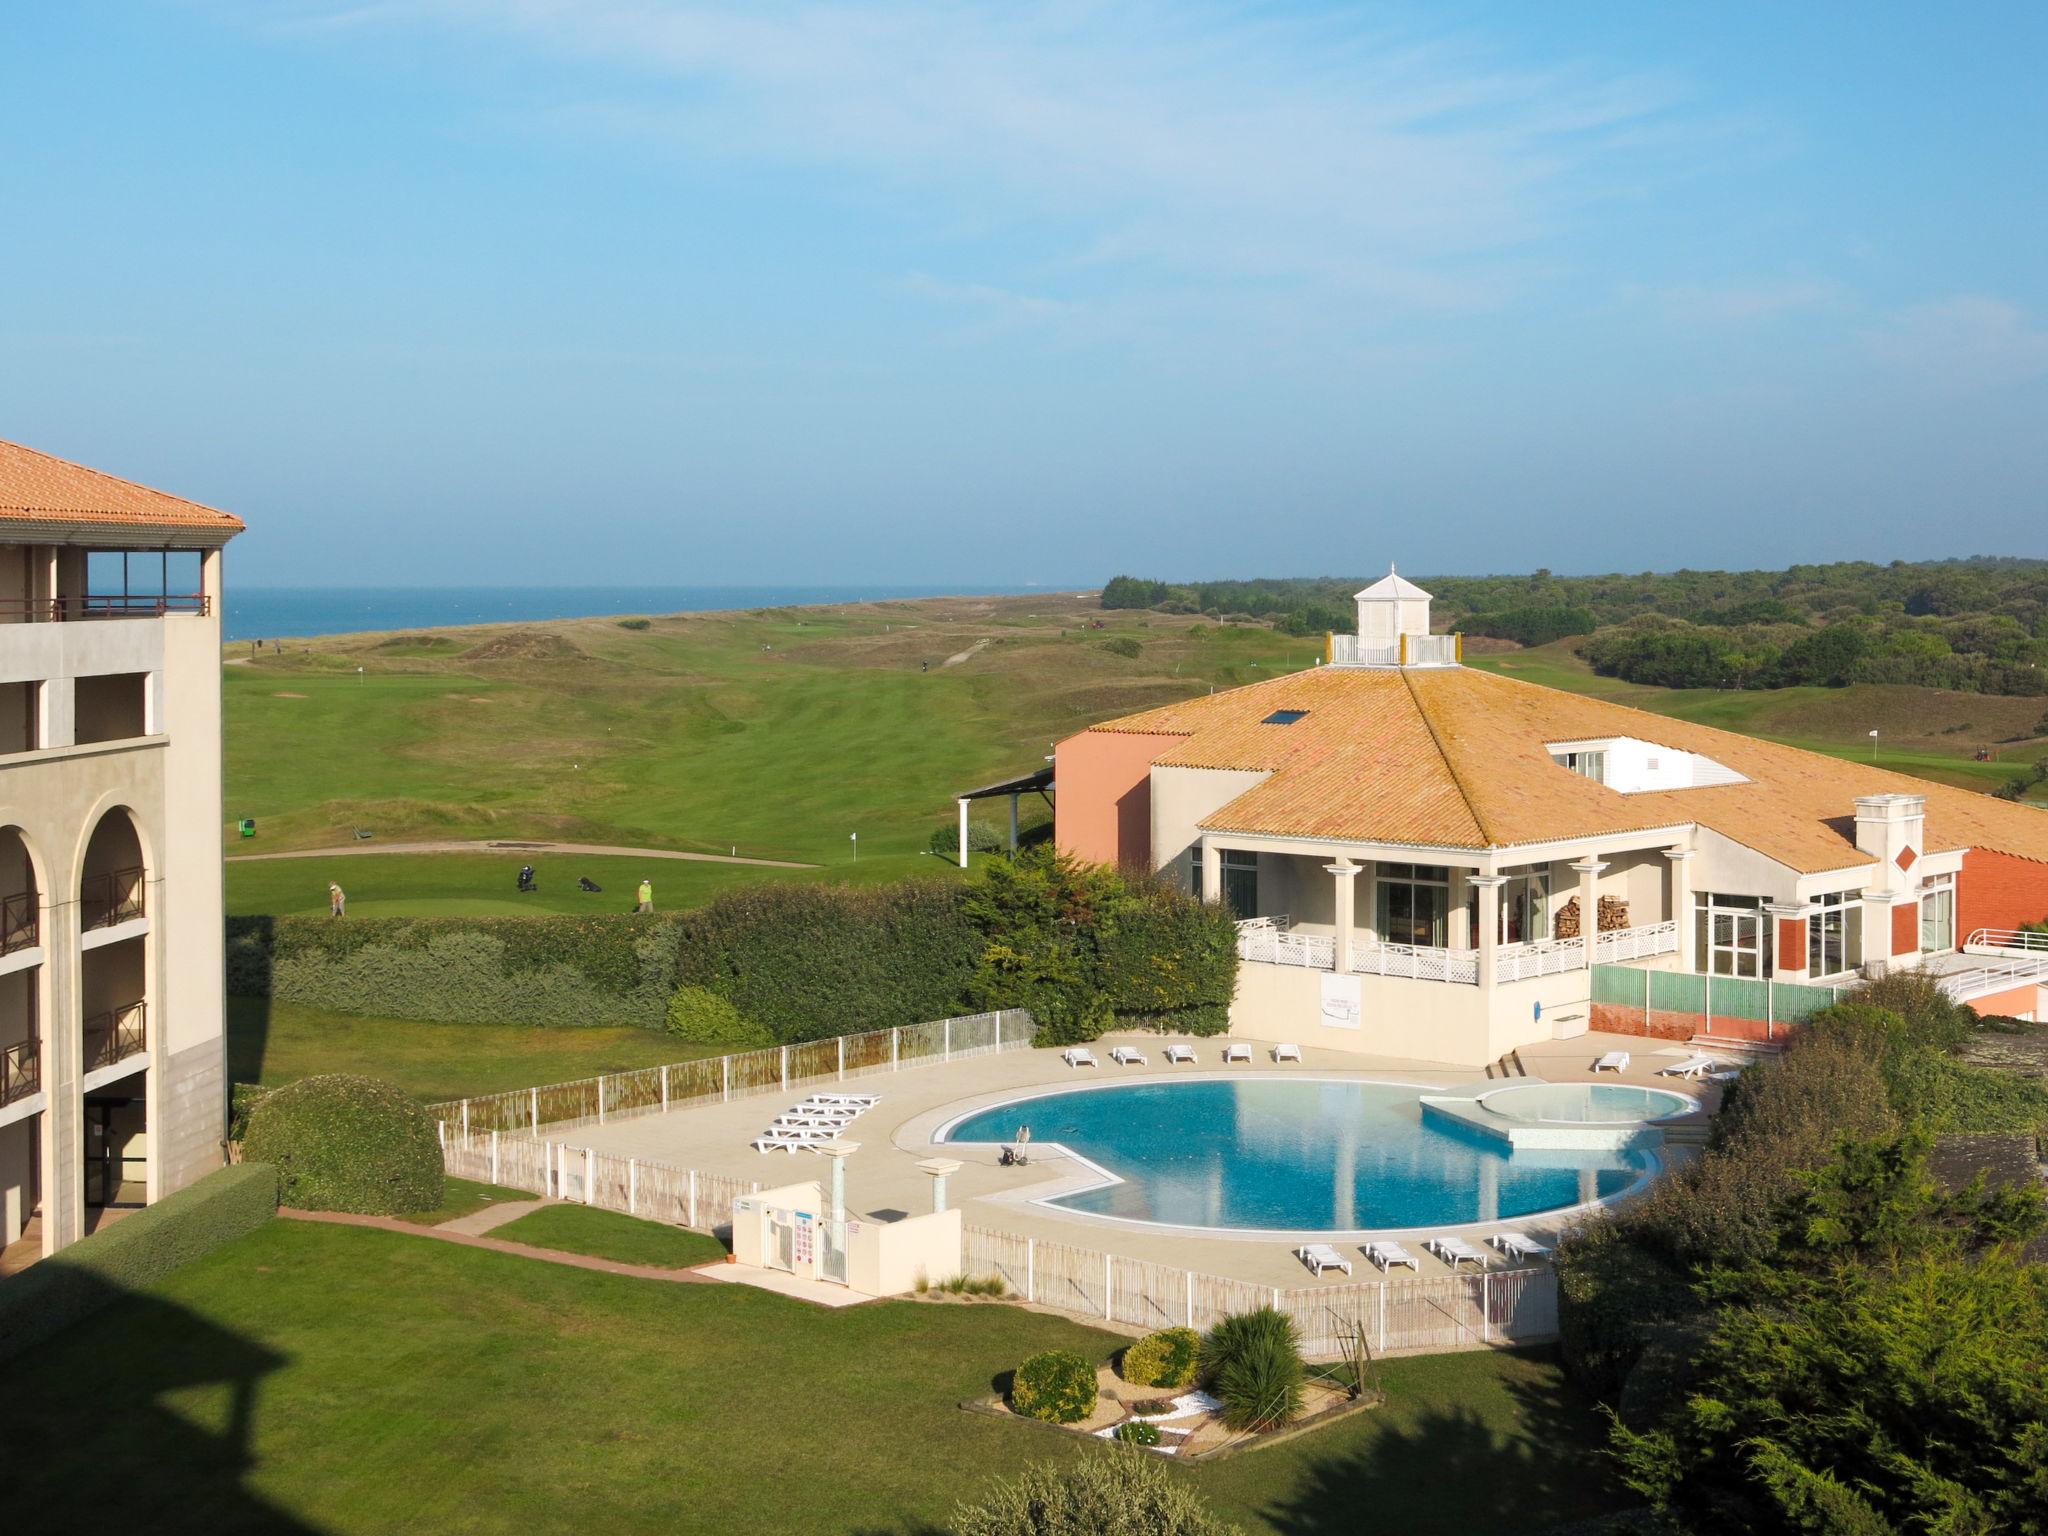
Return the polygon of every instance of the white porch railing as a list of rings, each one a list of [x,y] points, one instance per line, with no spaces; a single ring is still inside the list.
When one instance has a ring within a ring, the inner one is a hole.
[[[1679,951],[1680,945],[1679,924],[1673,921],[1606,931],[1596,935],[1595,958],[1597,963],[1609,963],[1648,958]]]
[[[2006,929],[1980,928],[1970,933],[1963,947],[1966,953],[1981,954],[1999,954],[2048,955],[2048,933]]]
[[[1948,973],[1937,978],[1939,987],[1952,1001],[1965,1002],[2032,983],[2048,984],[2048,952],[2030,958],[2015,958],[1998,964]]]
[[[1532,979],[1585,968],[1584,940],[1578,938],[1547,940],[1502,947],[1496,954],[1496,981],[1511,982]]]
[[[1333,971],[1335,962],[1335,941],[1332,937],[1284,931],[1260,919],[1239,926],[1237,949],[1240,960]]]
[[[1457,664],[1459,658],[1457,635],[1409,635],[1390,643],[1368,642],[1356,634],[1336,634],[1331,637],[1331,664],[1355,666],[1436,666]]]
[[[1477,951],[1424,946],[1362,942],[1353,942],[1351,949],[1351,968],[1354,973],[1476,985],[1478,981]]]

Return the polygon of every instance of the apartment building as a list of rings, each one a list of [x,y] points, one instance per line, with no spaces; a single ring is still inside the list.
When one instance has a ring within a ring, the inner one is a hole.
[[[114,1213],[159,1199],[221,1164],[226,1092],[222,955],[221,608],[222,548],[244,525],[232,515],[0,440],[0,1234],[11,1267],[69,1244]]]

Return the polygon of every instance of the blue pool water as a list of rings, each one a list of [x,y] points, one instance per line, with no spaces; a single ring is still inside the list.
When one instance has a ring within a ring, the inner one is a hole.
[[[1119,1180],[1049,1202],[1073,1210],[1131,1220],[1201,1227],[1295,1232],[1412,1228],[1517,1219],[1621,1193],[1654,1166],[1649,1154],[1632,1150],[1513,1149],[1490,1138],[1422,1117],[1418,1089],[1374,1082],[1294,1079],[1212,1080],[1117,1085],[1017,1100],[965,1117],[944,1135],[949,1142],[1013,1142],[1020,1126],[1029,1126],[1033,1143],[1058,1142]]]

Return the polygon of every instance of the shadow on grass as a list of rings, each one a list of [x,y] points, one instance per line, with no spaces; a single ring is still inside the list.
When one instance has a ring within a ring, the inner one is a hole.
[[[65,1305],[85,1315],[54,1337],[0,1364],[0,1445],[6,1446],[7,1502],[24,1521],[16,1530],[95,1530],[255,1532],[318,1536],[318,1530],[262,1499],[244,1484],[255,1463],[251,1443],[262,1379],[288,1363],[286,1358],[175,1304],[82,1274],[72,1278]]]
[[[1311,1460],[1302,1467],[1287,1495],[1259,1512],[1285,1536],[1319,1536],[1358,1528],[1365,1512],[1372,1512],[1371,1524],[1412,1532],[1506,1530],[1604,1516],[1632,1502],[1619,1491],[1601,1452],[1607,1438],[1604,1422],[1584,1398],[1554,1374],[1503,1383],[1518,1411],[1519,1427],[1511,1429],[1473,1409],[1448,1405],[1428,1408],[1407,1423],[1389,1425],[1358,1450]]]

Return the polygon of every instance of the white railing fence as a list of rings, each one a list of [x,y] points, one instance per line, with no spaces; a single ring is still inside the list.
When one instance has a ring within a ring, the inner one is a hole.
[[[1354,973],[1475,985],[1478,981],[1477,951],[1392,943],[1354,941],[1351,947],[1351,967]]]
[[[1952,1001],[1965,1002],[1999,992],[2023,986],[2030,982],[2048,984],[2048,952],[2033,958],[2015,958],[1999,963],[1944,974],[1938,977],[1938,986]]]
[[[782,1092],[798,1087],[1029,1047],[1037,1023],[1026,1010],[1005,1010],[684,1062],[429,1105],[446,1137],[466,1137],[490,1131],[517,1132],[537,1137],[542,1127],[564,1130],[693,1105]]]
[[[1326,1359],[1343,1353],[1360,1328],[1378,1354],[1438,1352],[1550,1341],[1557,1336],[1555,1274],[1545,1266],[1423,1278],[1386,1278],[1341,1284],[1281,1287],[1211,1275],[1018,1234],[968,1225],[964,1230],[964,1267],[970,1275],[998,1275],[1021,1299],[1086,1318],[1150,1330],[1176,1326],[1205,1330],[1227,1315],[1270,1305],[1294,1318],[1306,1354]]]
[[[1460,659],[1459,637],[1455,634],[1433,635],[1411,634],[1390,642],[1369,642],[1355,634],[1333,634],[1330,638],[1330,661],[1332,665],[1355,666],[1439,666],[1456,664]]]
[[[1678,951],[1680,944],[1679,924],[1673,921],[1603,931],[1596,936],[1595,959],[1597,963],[1612,963],[1653,957]]]
[[[1240,928],[1237,944],[1239,959],[1330,971],[1335,965],[1335,940],[1328,936],[1290,932],[1271,927]]]
[[[1995,952],[2048,955],[2048,932],[1980,927],[1970,933],[1963,946],[1966,952]]]
[[[1496,952],[1496,979],[1502,983],[1543,977],[1585,968],[1585,946],[1582,938],[1539,940],[1532,943],[1504,946]]]

